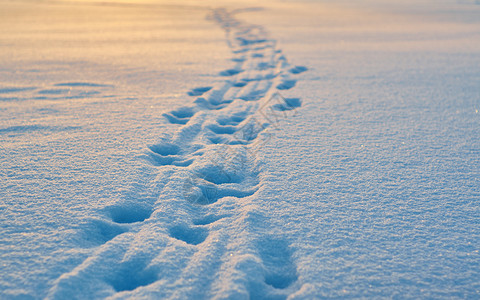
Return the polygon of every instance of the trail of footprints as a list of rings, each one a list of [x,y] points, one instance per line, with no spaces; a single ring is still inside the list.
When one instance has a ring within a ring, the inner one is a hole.
[[[169,297],[168,288],[162,287],[175,285],[185,292],[181,296],[200,298],[220,293],[235,297],[244,292],[250,297],[263,298],[267,295],[276,295],[281,298],[289,293],[297,281],[297,272],[287,243],[278,236],[267,236],[259,234],[263,216],[259,214],[252,196],[262,187],[254,151],[264,142],[260,134],[286,112],[294,110],[302,105],[300,98],[285,98],[278,93],[293,88],[297,82],[294,76],[308,70],[302,66],[290,66],[281,51],[277,49],[275,40],[270,39],[262,27],[244,23],[234,18],[234,14],[242,11],[229,12],[218,8],[209,16],[225,30],[228,43],[232,50],[234,66],[217,74],[225,79],[221,84],[193,88],[186,93],[194,98],[191,105],[178,108],[163,115],[168,122],[179,125],[178,129],[170,138],[149,147],[147,158],[152,165],[158,167],[160,182],[166,182],[158,199],[149,202],[119,203],[106,209],[109,221],[95,220],[99,250],[71,272],[62,275],[49,293],[49,298],[61,298],[63,294],[76,280],[86,283],[82,278],[98,277],[95,283],[87,280],[90,289],[104,290],[107,296],[149,285],[158,285],[158,297]],[[198,284],[205,286],[204,294],[188,289]],[[232,229],[245,237],[237,240],[230,236]],[[241,263],[233,259],[233,253],[244,258]],[[116,267],[113,274],[107,265]],[[240,284],[243,288],[233,288]]]

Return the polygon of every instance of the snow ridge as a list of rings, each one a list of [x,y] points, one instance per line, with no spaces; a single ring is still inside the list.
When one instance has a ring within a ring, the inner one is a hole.
[[[157,179],[151,184],[161,187],[160,196],[153,201],[139,199],[135,205],[119,204],[106,209],[111,220],[98,221],[105,241],[81,264],[57,279],[48,295],[49,299],[74,298],[128,298],[132,296],[154,298],[285,298],[300,288],[297,271],[288,243],[280,236],[264,231],[262,224],[267,220],[260,207],[261,201],[256,195],[263,188],[261,163],[255,156],[272,132],[266,128],[277,126],[281,120],[295,113],[302,103],[299,98],[284,98],[280,92],[294,88],[296,81],[294,76],[308,70],[302,66],[291,66],[263,27],[239,21],[234,15],[248,10],[229,11],[217,8],[208,16],[225,30],[228,44],[232,50],[234,66],[219,73],[225,80],[219,84],[192,88],[187,94],[196,98],[191,105],[178,108],[164,114],[166,121],[179,125],[178,130],[155,145],[151,145],[143,157],[158,171]]]

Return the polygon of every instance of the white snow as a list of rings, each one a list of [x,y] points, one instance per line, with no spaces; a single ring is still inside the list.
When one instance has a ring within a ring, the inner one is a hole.
[[[358,1],[244,1],[182,1],[0,1],[0,299],[94,299],[103,298],[188,299],[445,298],[478,298],[480,294],[480,37],[480,5],[474,1]]]

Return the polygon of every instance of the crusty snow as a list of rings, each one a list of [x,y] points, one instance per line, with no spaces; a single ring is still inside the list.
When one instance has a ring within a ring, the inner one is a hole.
[[[350,1],[194,1],[18,1],[0,0],[0,299],[175,299],[472,298],[480,298],[480,4],[473,0],[432,0],[391,2],[386,0]]]

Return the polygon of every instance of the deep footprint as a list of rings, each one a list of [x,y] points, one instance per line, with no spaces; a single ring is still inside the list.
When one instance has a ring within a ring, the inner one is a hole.
[[[203,95],[203,94],[213,88],[210,86],[207,87],[201,87],[195,88],[189,91],[187,94],[191,96],[199,96]]]
[[[137,260],[130,261],[122,263],[115,268],[119,269],[114,273],[112,278],[106,280],[113,287],[116,292],[129,291],[135,290],[137,288],[142,286],[146,286],[156,281],[159,275],[153,270],[147,267],[147,261],[137,259]]]
[[[265,283],[277,289],[285,289],[292,285],[298,278],[297,269],[291,257],[291,252],[284,240],[276,238],[267,237],[258,243],[258,249],[265,268]]]
[[[177,225],[169,229],[170,236],[176,239],[184,242],[191,245],[197,245],[201,243],[206,239],[208,235],[208,231],[204,228],[192,228],[185,225]]]
[[[149,153],[149,157],[148,162],[149,160],[151,164],[155,166],[162,166],[171,165],[181,167],[187,167],[192,164],[194,160],[192,159],[183,159],[177,156],[164,156],[154,153]]]
[[[214,165],[216,164],[212,164],[199,169],[196,173],[195,176],[199,179],[205,180],[214,184],[234,183],[238,183],[242,181],[243,177],[237,172],[224,169],[220,166]]]
[[[169,122],[173,124],[177,124],[184,125],[188,123],[189,119],[190,118],[180,118],[176,117],[173,115],[168,113],[164,113],[163,115]]]
[[[233,126],[229,125],[222,125],[222,126],[214,124],[212,124],[208,126],[208,129],[217,134],[232,134],[236,132],[237,128]]]
[[[193,102],[196,104],[200,107],[210,110],[219,110],[227,106],[231,101],[224,101],[221,103],[215,104],[217,103],[212,103],[204,98],[203,97],[199,97]]]
[[[218,124],[223,125],[221,126],[230,125],[237,125],[246,119],[246,113],[236,113],[229,117],[227,117],[221,118],[217,120]]]
[[[231,60],[234,62],[243,62],[247,59],[243,57],[239,57],[241,58],[232,58]]]
[[[308,68],[304,66],[296,66],[292,68],[289,71],[290,73],[295,74],[299,74],[304,72],[308,70]]]
[[[237,82],[232,85],[235,87],[243,87],[247,85],[247,82],[241,81],[239,82]]]
[[[183,167],[187,167],[193,163],[193,159],[186,159],[179,156],[180,148],[176,145],[169,143],[160,144],[149,146],[151,152],[147,153],[149,155],[147,160],[155,166],[160,166],[171,165]]]
[[[192,107],[181,107],[176,110],[170,112],[170,114],[180,119],[191,118],[194,114],[195,113]]]
[[[184,192],[184,196],[187,201],[193,204],[200,205],[210,205],[217,202],[220,199],[226,197],[231,197],[242,198],[250,196],[254,194],[258,191],[258,187],[254,187],[249,190],[240,190],[233,188],[225,188],[220,185],[214,184],[205,180],[200,180],[193,178],[191,178],[185,182],[183,188]]]
[[[286,90],[290,89],[294,87],[296,83],[296,80],[286,80],[281,83],[277,85],[277,89],[282,90]]]
[[[142,222],[150,217],[152,213],[152,211],[150,208],[132,205],[119,205],[113,206],[108,208],[108,211],[111,217],[113,222],[124,224],[129,223]]]
[[[179,153],[180,149],[177,145],[168,143],[163,143],[161,144],[151,145],[149,148],[151,151],[157,154],[164,156],[175,155]]]
[[[240,73],[244,71],[243,70],[233,69],[229,69],[227,70],[222,71],[218,74],[221,76],[232,76]]]

